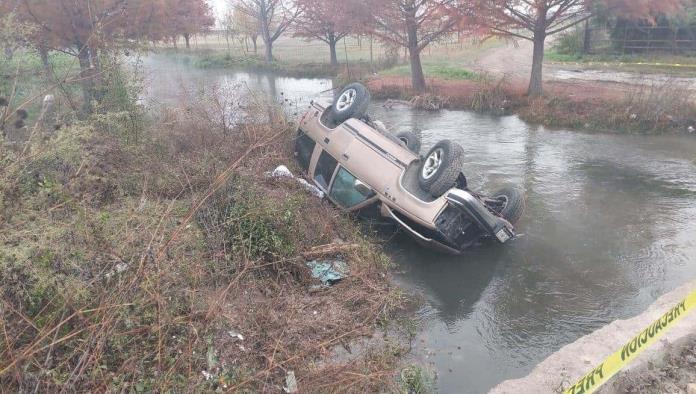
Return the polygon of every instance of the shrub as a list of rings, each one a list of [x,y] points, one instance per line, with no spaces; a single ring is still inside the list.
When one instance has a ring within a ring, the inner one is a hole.
[[[583,28],[577,27],[561,34],[560,36],[553,46],[553,50],[557,53],[563,55],[575,56],[579,57],[583,55],[584,51],[583,42]]]
[[[228,260],[232,261],[240,257],[272,261],[290,257],[296,250],[293,234],[297,232],[297,206],[300,201],[299,195],[278,204],[266,196],[250,181],[241,177],[233,177],[226,186],[215,194],[206,208],[199,213],[198,222],[205,230],[208,240],[219,250],[229,251]]]

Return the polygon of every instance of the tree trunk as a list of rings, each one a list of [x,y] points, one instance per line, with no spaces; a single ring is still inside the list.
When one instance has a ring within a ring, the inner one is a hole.
[[[260,6],[259,19],[262,39],[265,45],[265,62],[268,64],[273,61],[272,47],[273,43],[273,38],[271,37],[269,16],[266,10],[266,4],[265,0],[260,0]]]
[[[426,89],[426,85],[421,62],[420,55],[420,49],[418,46],[417,25],[414,14],[407,16],[406,23],[408,38],[408,52],[411,69],[412,87],[416,93],[423,93]]]
[[[92,77],[92,73],[90,59],[89,50],[86,46],[77,41],[76,46],[79,52],[78,57],[81,72],[80,73],[83,97],[83,111],[85,114],[89,114],[93,112],[92,102],[94,98],[94,85]]]
[[[250,39],[252,40],[254,53],[255,55],[258,54],[257,46],[257,42],[258,36],[254,36]]]
[[[90,70],[92,78],[92,83],[94,87],[94,97],[98,102],[102,100],[103,94],[102,85],[101,64],[98,50],[95,48],[89,47],[89,53],[91,65],[91,69]]]
[[[426,88],[426,84],[423,72],[420,56],[420,51],[416,48],[409,48],[412,82],[412,87],[416,93],[421,93],[425,92]]]
[[[589,53],[591,49],[591,36],[590,21],[589,19],[585,21],[584,31],[583,44],[583,54],[589,54]]]
[[[49,59],[48,55],[48,51],[46,47],[40,46],[39,45],[38,52],[39,52],[43,68],[46,78],[50,80],[52,77],[52,73]]]
[[[373,37],[371,33],[370,36],[369,44],[370,60],[370,71],[373,72],[374,72],[373,53]]]
[[[272,47],[273,43],[269,40],[270,41],[265,41],[265,55],[264,59],[267,64],[268,64],[272,63],[273,59]]]
[[[528,91],[528,95],[532,97],[539,97],[543,95],[543,62],[544,56],[545,32],[537,32],[534,36],[534,43],[533,56],[532,69]]]
[[[330,63],[332,68],[337,68],[338,66],[337,52],[336,49],[337,41],[335,35],[332,33],[330,33],[328,39],[328,44],[330,48]]]
[[[184,36],[185,41],[186,49],[190,49],[190,34],[186,33],[182,35]]]

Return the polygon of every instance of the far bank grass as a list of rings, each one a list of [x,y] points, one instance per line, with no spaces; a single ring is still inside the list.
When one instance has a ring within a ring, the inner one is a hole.
[[[677,76],[685,76],[689,77],[696,76],[696,57],[686,56],[658,55],[622,55],[600,54],[593,55],[571,54],[566,54],[553,49],[545,53],[545,61],[553,63],[557,63],[574,64],[586,68],[595,69],[599,69],[607,71],[618,71],[651,74],[665,74]]]
[[[195,56],[193,63],[196,67],[205,69],[214,68],[219,68],[234,69],[248,71],[257,71],[275,73],[290,76],[303,78],[318,77],[333,77],[338,73],[339,68],[333,67],[329,64],[317,63],[313,63],[291,64],[283,62],[275,61],[268,63],[261,59],[253,56],[247,57],[239,57],[221,53],[201,53]]]
[[[481,75],[477,73],[461,67],[440,63],[436,64],[424,64],[423,67],[424,74],[426,78],[438,78],[446,80],[476,80],[481,78]],[[411,73],[410,65],[406,64],[407,65],[401,65],[385,70],[379,74],[389,76],[410,77]]]
[[[598,91],[598,97],[587,99],[579,99],[567,96],[555,89],[548,88],[546,96],[539,98],[532,98],[525,96],[523,90],[510,85],[505,79],[483,78],[476,80],[448,81],[444,79],[429,79],[429,91],[423,97],[435,97],[442,103],[444,108],[469,110],[497,115],[517,114],[525,121],[553,128],[598,132],[637,134],[693,133],[696,126],[696,106],[693,101],[691,92],[682,86],[668,81],[662,85],[638,87],[617,98],[602,98]],[[377,77],[368,82],[374,98],[409,100],[417,102],[415,93],[406,86],[403,78],[383,78]]]

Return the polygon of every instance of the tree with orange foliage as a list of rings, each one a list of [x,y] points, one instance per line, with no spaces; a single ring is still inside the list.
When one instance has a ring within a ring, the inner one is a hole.
[[[479,19],[495,33],[533,41],[533,50],[532,69],[528,91],[528,96],[541,96],[543,92],[542,76],[543,70],[544,48],[547,37],[560,32],[585,21],[592,16],[592,0],[494,0],[490,1],[482,0],[478,2]]]
[[[190,40],[193,35],[207,30],[215,24],[215,20],[212,15],[212,11],[209,5],[203,0],[193,1],[195,0],[169,0],[168,8],[170,17],[168,22],[164,22],[169,24],[171,33],[175,37],[181,35],[185,41],[186,48],[190,49]]]
[[[668,16],[677,14],[685,10],[687,6],[694,5],[694,0],[604,0],[606,7],[612,14],[628,19],[637,19],[653,21],[655,17],[662,15]]]
[[[338,42],[342,39],[351,34],[359,32],[365,24],[369,22],[369,8],[360,0],[297,0],[297,4],[304,10],[295,22],[295,36],[305,37],[309,39],[317,39],[328,44],[330,51],[330,61],[332,67],[338,67],[338,60],[336,48]]]
[[[388,43],[401,47],[408,48],[411,70],[412,88],[417,92],[423,92],[427,89],[420,57],[421,52],[429,45],[440,38],[462,28],[462,14],[456,11],[457,1],[453,0],[380,0],[370,3],[370,8],[373,13],[376,27],[374,34]]]
[[[611,11],[635,17],[646,17],[653,13],[673,12],[683,6],[684,0],[662,0],[658,1],[650,0],[479,0],[475,5],[476,14],[480,22],[489,28],[492,32],[502,35],[533,41],[532,68],[528,90],[528,96],[537,97],[543,95],[543,70],[544,48],[547,37],[566,30],[591,18],[595,9],[594,5],[599,2],[604,3]]]
[[[100,60],[100,53],[131,46],[138,40],[147,39],[153,41],[160,40],[173,34],[188,36],[212,25],[213,21],[210,10],[205,0],[55,0],[50,2],[43,0],[14,0],[15,5],[13,9],[20,20],[33,26],[33,33],[26,39],[45,57],[49,50],[59,51],[75,56],[78,60],[81,72],[80,78],[83,92],[83,110],[90,113],[92,109],[92,101],[99,98],[99,89],[101,71]]]

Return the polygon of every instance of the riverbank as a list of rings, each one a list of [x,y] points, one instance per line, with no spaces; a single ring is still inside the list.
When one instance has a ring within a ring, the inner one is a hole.
[[[418,368],[405,365],[410,336],[396,318],[408,319],[405,295],[390,283],[390,259],[347,217],[291,179],[270,177],[265,174],[282,164],[297,172],[292,153],[293,128],[276,107],[252,102],[237,110],[268,121],[229,125],[226,118],[210,117],[210,97],[200,96],[150,111],[103,112],[65,125],[55,132],[31,133],[29,143],[0,144],[0,161],[5,170],[0,176],[0,293],[2,297],[1,324],[9,340],[0,345],[0,386],[14,391],[67,389],[71,391],[282,391],[332,391],[349,386],[356,391],[405,390],[422,383]],[[314,276],[310,264],[337,260],[347,269],[342,280],[327,286]],[[351,353],[350,346],[356,340],[377,335],[381,339]],[[335,357],[341,348],[350,349],[347,355]]]
[[[608,54],[586,55],[569,54],[559,53],[556,49],[551,49],[545,55],[546,63],[568,67],[608,71],[627,72],[647,75],[652,74],[667,75],[677,77],[692,77],[696,76],[696,58],[689,56],[672,56],[663,54],[655,55],[644,54],[632,55],[614,55]]]
[[[237,57],[222,53],[206,52],[194,56],[193,65],[199,68],[206,69],[212,68],[275,73],[285,76],[299,78],[332,78],[337,76],[340,72],[340,67],[333,67],[329,64],[321,63],[290,63],[275,61],[268,63],[257,57]],[[362,64],[350,65],[358,69],[362,69],[366,66]]]
[[[516,393],[522,391],[531,391],[539,393],[557,393],[567,389],[593,368],[660,317],[680,302],[696,288],[696,282],[693,281],[661,297],[648,307],[644,313],[626,320],[618,320],[562,348],[537,365],[529,375],[523,378],[505,381],[492,390],[493,394]],[[692,311],[667,330],[658,341],[654,343],[623,368],[621,372],[600,388],[599,393],[652,392],[687,392],[688,387],[696,382],[696,360],[693,356],[696,327],[696,314]]]
[[[696,125],[696,106],[691,99],[691,92],[669,83],[660,86],[640,87],[625,85],[617,85],[609,88],[592,83],[546,82],[546,95],[540,98],[530,98],[525,95],[525,87],[519,83],[489,76],[466,80],[448,80],[436,78],[428,79],[428,92],[424,95],[417,95],[410,87],[410,81],[407,77],[377,76],[366,81],[374,98],[406,100],[416,103],[437,101],[443,108],[471,110],[484,113],[503,114],[517,113],[524,121],[553,128],[567,128],[594,132],[598,131],[607,132],[656,134],[661,133],[691,133]]]

